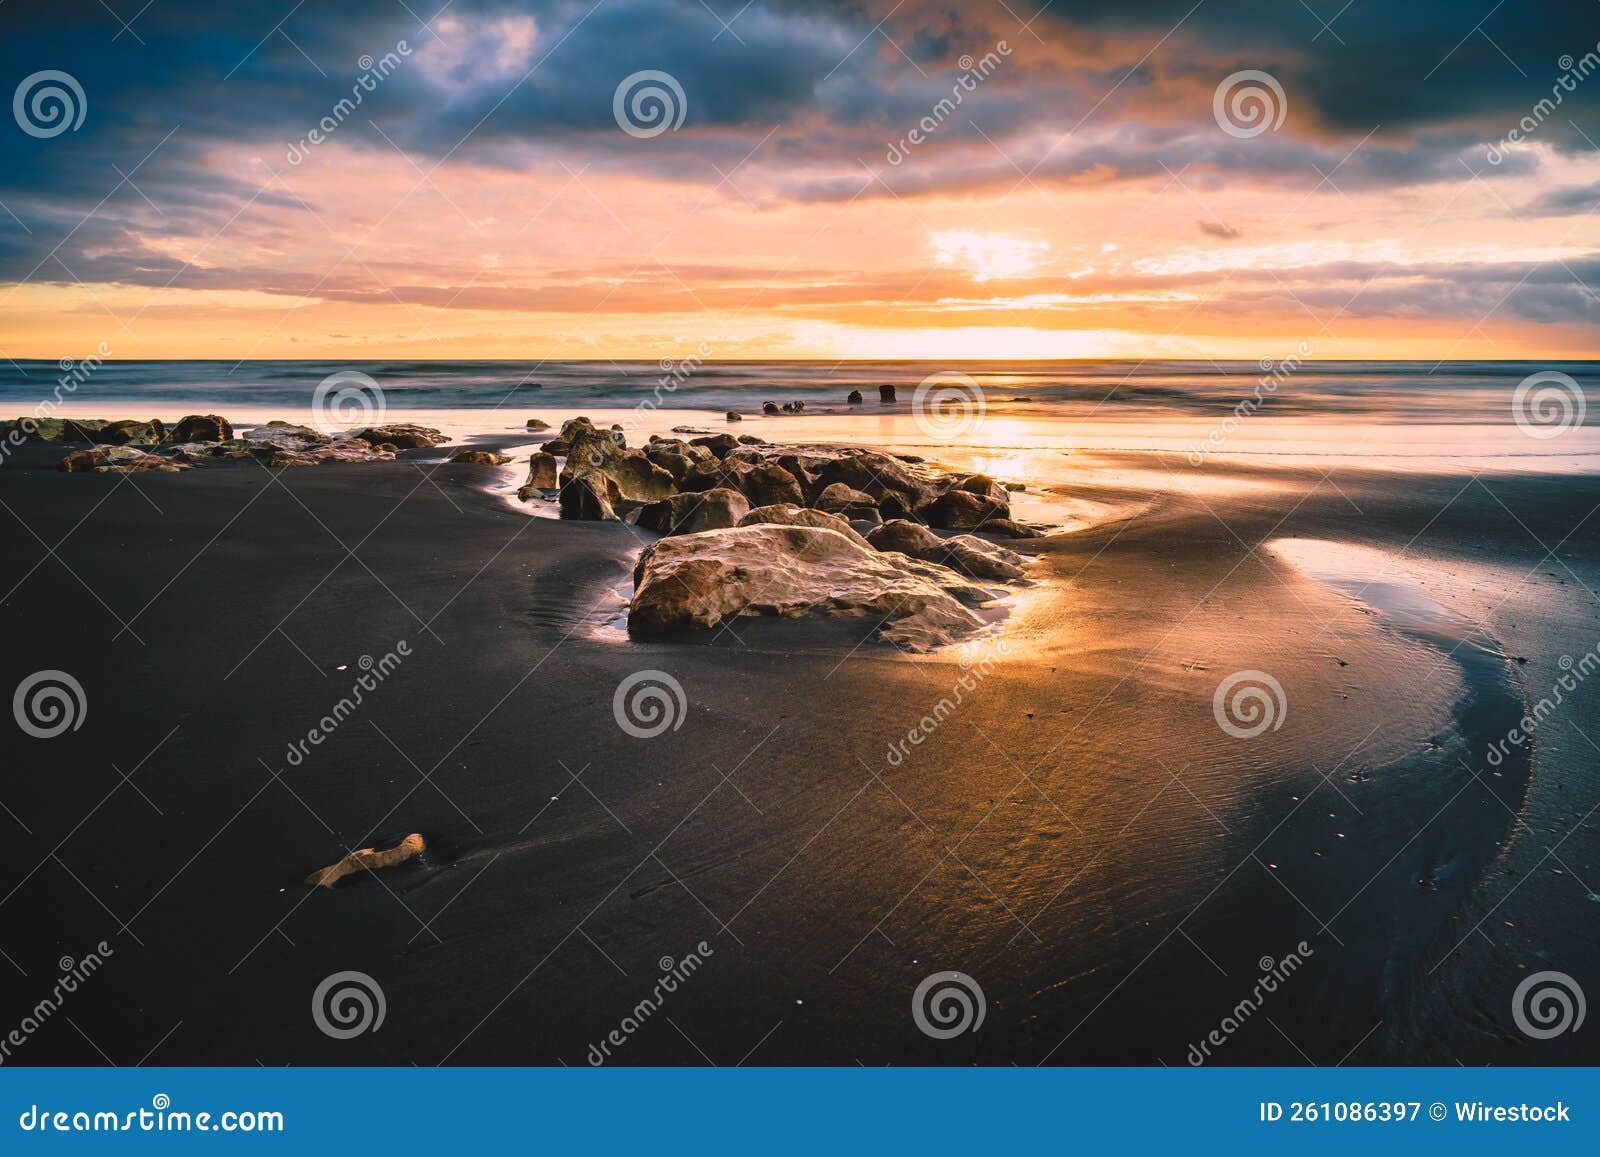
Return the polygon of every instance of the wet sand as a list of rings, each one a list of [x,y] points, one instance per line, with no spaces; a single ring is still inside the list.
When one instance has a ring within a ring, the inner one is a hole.
[[[1600,478],[1406,473],[1214,461],[1192,476],[1177,455],[1078,453],[1050,497],[1108,520],[1028,544],[1038,585],[1015,599],[999,637],[1007,648],[965,702],[898,763],[886,755],[964,674],[959,652],[913,657],[864,639],[868,623],[742,621],[704,643],[631,643],[604,629],[641,541],[630,527],[529,518],[483,488],[483,469],[402,462],[270,472],[248,462],[176,476],[61,476],[49,454],[22,454],[0,474],[9,546],[0,563],[4,688],[46,665],[75,673],[89,701],[82,728],[52,740],[14,740],[0,861],[9,974],[2,1016],[19,1019],[48,987],[57,961],[107,939],[116,954],[18,1054],[15,1063],[577,1064],[649,994],[663,967],[706,944],[705,965],[613,1053],[612,1063],[1186,1063],[1190,1051],[1290,952],[1305,963],[1214,1049],[1208,1063],[1558,1063],[1596,1060],[1588,1033],[1532,1043],[1511,1023],[1511,994],[1523,975],[1549,967],[1599,982],[1590,887],[1600,883],[1600,782],[1584,733],[1600,739],[1600,690],[1583,686],[1523,757],[1491,769],[1481,749],[1600,637]],[[1359,543],[1395,558],[1442,615],[1321,577],[1265,544],[1286,538]],[[310,1018],[311,993],[326,975],[347,968],[371,974],[387,996],[381,1031],[332,1040]],[[988,999],[981,1032],[931,1040],[909,1016],[916,984],[941,969],[969,973]],[[686,692],[682,726],[646,740],[619,729],[611,705],[618,684],[639,670],[668,671]],[[1246,669],[1271,673],[1286,697],[1280,725],[1250,740],[1226,734],[1212,712],[1218,682]],[[284,753],[348,691],[364,656],[381,657],[405,639],[412,654],[298,767]],[[421,861],[324,891],[300,883],[309,870],[415,830],[430,844]]]

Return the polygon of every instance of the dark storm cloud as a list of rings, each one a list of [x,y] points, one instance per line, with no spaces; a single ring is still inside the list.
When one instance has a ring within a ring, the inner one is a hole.
[[[1585,0],[1491,8],[1445,1],[1403,4],[1316,0],[1307,5],[1263,0],[1057,0],[1024,28],[1037,6],[942,0],[842,4],[679,0],[455,0],[433,19],[443,0],[311,2],[157,0],[124,27],[98,0],[12,0],[0,5],[0,96],[39,69],[62,69],[81,81],[89,102],[84,128],[42,141],[0,121],[0,278],[68,276],[157,281],[182,269],[137,239],[219,228],[246,202],[294,206],[268,173],[351,89],[362,59],[409,47],[404,61],[337,130],[341,145],[385,156],[397,146],[426,166],[458,158],[514,168],[545,150],[615,170],[712,184],[763,140],[746,171],[757,196],[803,200],[898,195],[1033,182],[1180,178],[1196,195],[1241,179],[1305,188],[1376,189],[1462,174],[1463,158],[1494,182],[1537,171],[1538,155],[1521,149],[1496,167],[1476,156],[1550,94],[1564,56],[1582,59],[1600,40],[1600,4]],[[620,78],[647,68],[670,72],[687,94],[686,128],[641,148],[613,122],[612,94]],[[1212,123],[1211,95],[1221,77],[1244,67],[1270,71],[1284,86],[1289,111],[1282,131],[1243,141]],[[900,167],[886,166],[885,151],[953,93],[963,55],[982,57],[1004,39],[1011,51]],[[1536,135],[1554,149],[1588,148],[1575,129],[1600,130],[1600,75],[1576,86]],[[257,152],[260,171],[221,171],[207,159],[221,145]],[[1555,190],[1534,211],[1567,211],[1583,191]],[[882,177],[845,176],[859,158]]]

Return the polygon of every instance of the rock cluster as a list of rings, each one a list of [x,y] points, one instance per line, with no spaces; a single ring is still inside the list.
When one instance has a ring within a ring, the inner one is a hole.
[[[275,420],[237,435],[231,422],[218,415],[188,415],[169,428],[161,421],[24,418],[0,425],[0,440],[88,444],[65,455],[59,465],[67,472],[129,473],[155,472],[174,473],[219,460],[255,459],[275,468],[312,466],[327,462],[359,462],[391,460],[399,449],[436,446],[449,440],[437,429],[412,425],[395,425],[369,428],[351,436],[332,437],[308,427]],[[464,461],[480,461],[478,451]]]

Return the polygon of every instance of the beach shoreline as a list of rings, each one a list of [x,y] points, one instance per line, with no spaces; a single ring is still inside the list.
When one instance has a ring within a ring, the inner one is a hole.
[[[1592,585],[1596,537],[1579,519],[1600,497],[1588,479],[1526,474],[1463,486],[1461,477],[1342,470],[1335,488],[1315,469],[1222,467],[1205,488],[1148,488],[1138,514],[1028,543],[1038,584],[1018,596],[982,678],[927,745],[904,740],[971,669],[955,650],[913,657],[809,621],[744,619],[711,642],[642,642],[588,629],[626,586],[640,540],[619,525],[524,518],[484,486],[485,467],[425,464],[414,450],[396,460],[272,472],[245,461],[173,475],[60,475],[43,454],[0,471],[17,547],[6,564],[9,684],[44,664],[80,673],[91,708],[81,730],[25,750],[34,770],[3,798],[22,829],[5,851],[9,917],[39,931],[24,968],[72,951],[77,928],[105,925],[118,957],[82,998],[81,1026],[117,1061],[255,1063],[582,1063],[586,1046],[628,1010],[658,958],[712,945],[703,979],[684,986],[666,1023],[638,1035],[611,1063],[827,1063],[1175,1063],[1233,1004],[1255,961],[1308,944],[1316,955],[1271,1014],[1294,1047],[1264,1022],[1247,1027],[1208,1063],[1394,1062],[1519,1059],[1498,1003],[1517,966],[1569,937],[1585,904],[1532,833],[1557,826],[1579,874],[1595,853],[1594,819],[1572,806],[1593,785],[1572,758],[1542,742],[1525,793],[1504,814],[1392,848],[1458,789],[1451,713],[1467,678],[1448,660],[1419,682],[1418,649],[1338,593],[1254,548],[1293,535],[1362,542],[1419,566],[1434,596],[1499,640],[1508,677],[1530,699],[1594,606],[1575,578],[1541,573],[1538,556],[1577,523],[1558,565]],[[941,967],[979,977],[991,1004],[985,1034],[938,1050],[882,998]],[[357,1042],[329,1041],[301,1014],[310,989],[336,968],[360,969],[384,982],[391,1023]],[[1219,730],[1210,702],[1219,678],[1265,668],[1287,689],[1286,725],[1247,742]],[[612,699],[631,674],[667,671],[685,690],[680,726],[644,740],[618,728]],[[381,657],[403,639],[414,653],[299,767],[284,752],[347,692],[363,655]],[[357,846],[383,846],[412,831],[427,837],[426,854],[377,877],[309,890],[300,877]],[[1105,478],[1079,458],[1074,498],[1119,508],[1135,494],[1149,456],[1096,455]],[[1413,877],[1453,860],[1457,839],[1474,841],[1474,876],[1457,890],[1417,891]],[[35,1063],[93,1062],[80,1035],[60,1024],[29,1042]],[[1451,943],[1487,910],[1502,951]],[[1399,941],[1392,923],[1420,903],[1436,931]],[[1429,1016],[1442,1000],[1481,1010],[1458,1032]],[[1580,700],[1570,721],[1588,731],[1595,701]]]

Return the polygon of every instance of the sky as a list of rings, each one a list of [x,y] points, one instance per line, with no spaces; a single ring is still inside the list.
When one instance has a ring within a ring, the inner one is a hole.
[[[791,2],[784,0],[229,0],[10,0],[0,5],[0,82],[14,100],[0,127],[0,357],[424,358],[1266,358],[1573,359],[1600,356],[1600,1],[1356,0],[1054,0]]]

